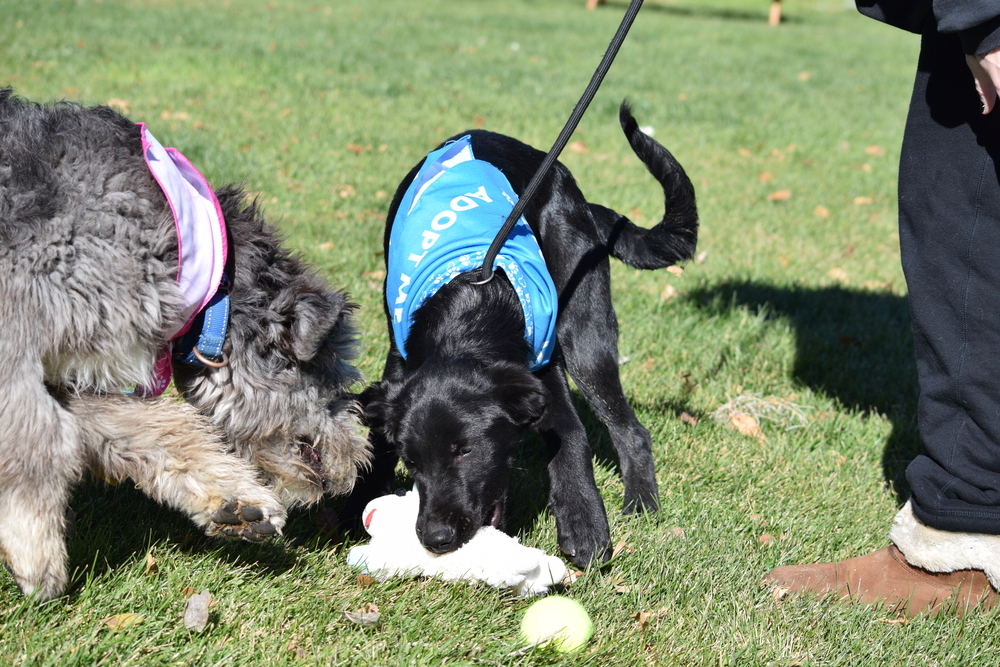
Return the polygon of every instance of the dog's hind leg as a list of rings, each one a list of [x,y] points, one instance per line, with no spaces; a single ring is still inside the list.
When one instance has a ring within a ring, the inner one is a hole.
[[[624,488],[624,513],[658,509],[659,505],[651,438],[646,428],[640,423],[625,396],[621,385],[618,365],[617,322],[610,298],[610,280],[608,264],[604,262],[584,277],[574,295],[565,306],[561,315],[558,337],[571,376],[591,408],[608,429],[619,460]]]
[[[86,462],[96,474],[112,482],[129,478],[151,498],[185,513],[209,534],[261,541],[279,532],[285,522],[286,512],[274,492],[259,482],[253,469],[246,461],[227,450],[214,427],[190,405],[167,399],[140,399],[124,395],[73,394],[62,397],[66,409],[77,418],[82,441],[86,448]]]
[[[537,429],[545,441],[548,449],[550,485],[549,506],[556,519],[558,542],[562,551],[578,566],[586,567],[595,557],[599,563],[609,558],[610,530],[603,502],[594,480],[592,456],[585,429],[572,403],[561,358],[557,350],[550,364],[539,375],[551,395],[547,415]]]
[[[0,480],[0,556],[24,594],[43,601],[60,595],[67,585],[66,514],[70,489],[82,472],[82,456],[73,419],[62,410],[43,385],[41,365],[21,348],[6,355],[4,341],[0,340]]]

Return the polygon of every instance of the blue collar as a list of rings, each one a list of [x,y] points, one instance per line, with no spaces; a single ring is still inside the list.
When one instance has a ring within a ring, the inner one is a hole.
[[[222,351],[228,330],[231,306],[230,302],[228,273],[224,273],[218,290],[206,306],[198,313],[187,333],[173,341],[173,361],[198,366],[217,366],[225,365],[226,361],[215,361],[222,357]]]

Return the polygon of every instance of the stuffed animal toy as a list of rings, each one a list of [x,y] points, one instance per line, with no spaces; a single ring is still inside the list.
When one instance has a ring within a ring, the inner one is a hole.
[[[370,501],[363,512],[364,525],[371,538],[369,544],[352,547],[346,559],[350,565],[381,580],[396,576],[417,576],[436,577],[446,581],[462,580],[479,581],[498,588],[511,588],[518,596],[527,597],[547,593],[551,586],[562,581],[567,573],[566,566],[559,558],[548,555],[541,550],[520,544],[517,538],[509,536],[490,526],[485,526],[467,543],[456,551],[438,555],[425,550],[416,536],[415,527],[419,504],[418,492],[415,488],[404,495],[386,495]]]

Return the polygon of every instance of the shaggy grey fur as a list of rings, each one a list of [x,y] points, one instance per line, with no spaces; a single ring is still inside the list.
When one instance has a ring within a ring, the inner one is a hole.
[[[229,247],[235,261],[230,332],[223,351],[229,363],[221,369],[175,366],[175,385],[191,405],[168,399],[145,400],[122,394],[122,389],[148,381],[167,332],[178,317],[177,240],[169,206],[142,159],[139,127],[110,109],[62,103],[44,106],[21,101],[5,88],[0,91],[0,517],[0,556],[24,593],[43,599],[61,594],[66,585],[65,519],[70,488],[88,469],[109,480],[132,479],[153,499],[184,511],[209,534],[261,540],[282,529],[286,507],[318,501],[324,494],[346,494],[369,456],[346,391],[360,376],[350,363],[355,353],[352,305],[281,247],[275,232],[236,186],[217,191],[230,233]]]

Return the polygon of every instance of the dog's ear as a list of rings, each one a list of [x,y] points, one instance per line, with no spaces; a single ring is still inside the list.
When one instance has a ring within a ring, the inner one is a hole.
[[[284,344],[280,345],[284,353],[298,362],[308,365],[338,386],[345,388],[361,378],[359,373],[349,362],[357,356],[356,332],[352,320],[356,306],[349,302],[343,293],[328,290],[317,292],[301,292],[297,294],[289,315]]]
[[[492,370],[498,398],[514,422],[519,426],[525,428],[536,428],[546,416],[551,397],[542,382],[525,368],[500,368]]]
[[[397,422],[394,401],[399,392],[399,388],[396,384],[389,381],[381,381],[373,384],[366,388],[359,396],[363,423],[370,428],[381,433],[391,441],[394,437],[394,426]]]

